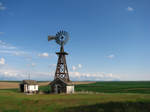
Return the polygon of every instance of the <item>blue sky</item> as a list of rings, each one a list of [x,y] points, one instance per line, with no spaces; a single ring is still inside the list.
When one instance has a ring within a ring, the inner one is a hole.
[[[67,63],[71,80],[150,80],[150,41],[150,12],[149,14],[150,6],[150,0],[60,0],[0,0],[0,80],[20,80],[28,78],[28,74],[31,74],[31,79],[42,80],[53,80],[57,58],[55,52],[59,50],[59,46],[54,41],[48,42],[47,39],[48,35],[55,35],[60,30],[64,30],[68,32],[70,36],[69,42],[65,45],[65,49],[69,54],[67,57]]]

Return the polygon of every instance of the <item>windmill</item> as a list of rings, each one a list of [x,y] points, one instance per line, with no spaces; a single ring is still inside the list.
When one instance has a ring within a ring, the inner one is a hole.
[[[69,34],[65,31],[62,30],[62,31],[57,32],[55,36],[48,36],[48,41],[55,40],[55,41],[59,46],[60,44],[60,52],[56,52],[57,56],[58,54],[58,59],[55,73],[54,80],[50,83],[52,92],[57,93],[63,93],[61,92],[69,93],[73,93],[74,91],[74,87],[69,78],[68,70],[66,61],[66,57],[64,56],[68,55],[68,53],[64,51],[64,45],[68,42],[69,38]]]

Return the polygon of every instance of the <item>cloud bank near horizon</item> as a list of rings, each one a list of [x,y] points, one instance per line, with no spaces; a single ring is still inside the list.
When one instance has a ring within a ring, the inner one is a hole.
[[[31,79],[36,80],[47,80],[45,81],[49,80],[49,81],[53,80],[55,72],[56,71],[46,72],[41,72],[33,71],[19,70],[12,68],[11,68],[4,67],[0,69],[0,80],[21,80],[28,79],[30,73],[30,75]],[[118,80],[116,81],[120,80],[120,77],[118,75],[114,75],[111,73],[103,73],[105,72],[97,73],[83,73],[75,71],[70,71],[69,74],[71,80],[74,81],[111,81]]]

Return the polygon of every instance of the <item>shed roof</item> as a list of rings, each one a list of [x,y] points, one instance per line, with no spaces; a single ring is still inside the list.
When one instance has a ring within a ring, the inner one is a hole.
[[[36,85],[37,83],[37,81],[33,80],[24,80],[23,79],[22,84],[30,84],[28,85],[32,84],[30,85]]]
[[[73,82],[69,81],[68,82],[61,79],[59,78],[57,78],[53,80],[50,84],[50,85],[54,85],[52,84],[57,83],[58,79],[59,80],[67,85],[74,85]]]

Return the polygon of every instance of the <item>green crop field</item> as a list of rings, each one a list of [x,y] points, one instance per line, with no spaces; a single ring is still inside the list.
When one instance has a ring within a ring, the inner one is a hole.
[[[150,82],[98,82],[96,83],[84,85],[76,85],[75,89],[76,89],[77,93],[75,94],[57,94],[59,95],[51,94],[45,94],[27,95],[18,91],[18,89],[6,89],[0,90],[0,112],[150,112]],[[39,91],[45,91],[47,92],[49,88],[48,86],[41,86]],[[87,92],[79,92],[82,91],[89,91],[89,93]]]
[[[98,82],[91,84],[76,85],[76,91],[90,91],[94,92],[109,93],[146,93],[150,94],[150,81],[113,81],[115,82],[111,81],[109,82]]]

